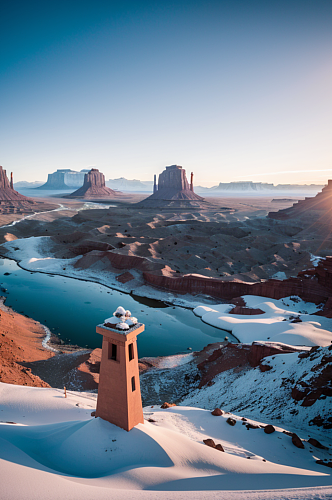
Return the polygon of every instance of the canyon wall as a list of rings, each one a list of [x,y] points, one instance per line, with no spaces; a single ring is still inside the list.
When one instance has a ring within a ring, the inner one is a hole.
[[[167,276],[158,273],[144,272],[143,276],[146,282],[155,287],[166,289],[177,293],[204,294],[212,296],[217,298],[229,300],[244,295],[256,295],[278,299],[289,296],[296,295],[300,297],[304,300],[318,304],[326,301],[332,294],[332,258],[328,257],[319,264],[317,268],[299,273],[298,277],[290,278],[283,280],[271,279],[263,282],[253,283],[247,283],[239,281],[225,281],[197,275]]]

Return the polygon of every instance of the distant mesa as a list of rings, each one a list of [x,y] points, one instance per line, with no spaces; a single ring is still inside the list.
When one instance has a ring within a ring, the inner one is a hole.
[[[84,169],[79,172],[68,169],[58,169],[57,171],[48,175],[48,179],[46,183],[35,189],[48,190],[65,190],[76,189],[83,186],[85,173],[89,172],[91,169]]]
[[[103,199],[107,199],[116,197],[120,193],[105,186],[105,179],[104,175],[97,169],[94,168],[84,175],[84,185],[74,192],[64,197],[69,198],[73,198],[96,199],[96,200]]]
[[[290,195],[295,194],[312,194],[314,195],[323,188],[323,185],[307,184],[303,185],[297,184],[281,184],[275,185],[272,183],[257,182],[249,181],[234,181],[225,183],[220,182],[217,186],[209,188],[205,188],[197,185],[196,191],[211,196],[219,196],[222,194],[240,195],[238,194],[266,195],[268,196],[272,194],[278,195],[279,194],[286,194]]]
[[[30,203],[34,203],[33,200],[17,192],[13,187],[13,173],[11,173],[11,178],[9,182],[5,169],[4,171],[1,165],[0,168],[0,202],[9,202],[7,201],[18,202],[25,201]]]
[[[143,208],[164,208],[162,207],[177,208],[201,207],[209,204],[201,197],[193,192],[193,172],[191,175],[191,179],[190,186],[186,177],[186,171],[180,166],[176,165],[166,166],[166,169],[159,175],[158,186],[156,182],[156,174],[154,177],[154,185],[153,194],[144,200],[135,205],[138,207]]]
[[[326,218],[332,221],[332,180],[328,180],[328,185],[323,188],[321,192],[314,197],[306,198],[304,200],[300,200],[296,203],[294,203],[292,207],[275,212],[270,212],[268,215],[269,218],[279,220],[286,220],[299,217],[307,217],[312,221],[317,215],[322,223],[326,222]]]

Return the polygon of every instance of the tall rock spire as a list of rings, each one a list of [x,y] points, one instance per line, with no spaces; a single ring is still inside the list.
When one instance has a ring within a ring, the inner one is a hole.
[[[0,201],[18,201],[29,200],[31,203],[32,201],[31,199],[22,195],[13,189],[13,174],[11,174],[11,179],[10,183],[6,174],[6,169],[5,171],[1,165],[0,167]]]

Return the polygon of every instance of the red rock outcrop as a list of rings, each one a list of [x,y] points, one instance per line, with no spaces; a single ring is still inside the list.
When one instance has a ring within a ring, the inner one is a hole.
[[[268,425],[264,427],[264,433],[269,434],[273,433],[274,431],[275,433],[275,427],[273,425],[269,424]]]
[[[240,370],[244,367],[255,367],[259,366],[261,371],[264,371],[264,367],[269,365],[261,365],[260,361],[266,357],[278,354],[282,354],[298,352],[298,348],[270,342],[255,342],[251,345],[247,344],[236,344],[228,343],[213,350],[213,352],[209,351],[209,346],[199,353],[195,354],[198,355],[197,366],[201,373],[201,378],[199,388],[210,383],[217,374],[233,369]],[[209,352],[209,356],[203,355],[205,351]]]
[[[240,281],[228,281],[196,275],[163,274],[158,272],[144,272],[143,276],[146,282],[155,287],[171,290],[177,293],[186,294],[204,294],[223,299],[229,300],[242,295],[255,295],[277,299],[289,296],[296,295],[306,301],[318,304],[326,301],[332,296],[332,257],[327,257],[315,268],[311,270],[299,273],[298,277],[293,277],[283,280],[271,279],[263,282],[253,283],[248,283]],[[330,314],[326,309],[323,314]]]
[[[194,193],[193,188],[193,175],[192,177],[190,186],[187,180],[185,170],[180,166],[176,165],[166,166],[166,169],[159,175],[158,186],[154,185],[154,192],[151,196],[137,204],[138,207],[143,208],[153,208],[174,207],[183,208],[193,206],[199,207],[200,206],[209,205],[203,198]]]
[[[251,367],[255,367],[260,365],[260,361],[266,357],[278,354],[284,354],[289,353],[298,352],[298,349],[287,345],[274,343],[253,342],[249,350],[248,357],[248,361]]]
[[[230,309],[229,314],[242,315],[256,315],[265,314],[263,313],[265,312],[258,308],[251,308],[243,306],[235,306],[231,311]]]
[[[77,190],[66,197],[70,198],[74,198],[97,199],[112,198],[116,197],[119,193],[105,186],[105,176],[97,169],[91,169],[90,172],[86,173],[84,177],[84,183],[82,187]]]
[[[297,434],[293,433],[292,436],[292,441],[293,445],[297,447],[298,448],[303,449],[305,448],[302,442],[302,441]]]
[[[307,354],[307,356],[299,355],[300,360],[304,359],[315,360],[317,359],[317,364],[311,369],[312,375],[310,379],[305,381],[300,381],[292,388],[291,395],[292,398],[297,401],[302,401],[301,405],[306,407],[314,405],[317,400],[322,396],[328,397],[332,397],[332,345],[327,348],[317,347],[312,348]]]
[[[9,201],[25,201],[31,203],[35,202],[31,199],[22,195],[13,189],[13,185],[12,176],[11,177],[11,182],[9,182],[6,172],[1,165],[0,168],[0,202],[4,201],[8,202]]]
[[[219,408],[216,408],[210,413],[214,416],[221,416],[223,415],[223,411]]]
[[[271,212],[267,215],[270,218],[278,220],[285,220],[293,218],[300,217],[303,215],[316,212],[320,212],[320,216],[325,213],[329,220],[331,220],[332,196],[332,180],[328,180],[328,185],[323,188],[323,190],[314,197],[306,198],[304,200],[300,200],[291,207],[277,212]]]

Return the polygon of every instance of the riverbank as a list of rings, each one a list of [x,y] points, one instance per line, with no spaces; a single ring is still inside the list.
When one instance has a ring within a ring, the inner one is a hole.
[[[46,360],[54,356],[55,352],[43,346],[43,341],[45,337],[45,331],[43,327],[40,323],[15,312],[4,305],[4,298],[0,297],[0,346],[1,350],[0,363],[0,381],[12,384],[39,387],[49,387],[49,384],[36,375],[32,373],[31,369],[26,367],[24,363],[40,360]]]

